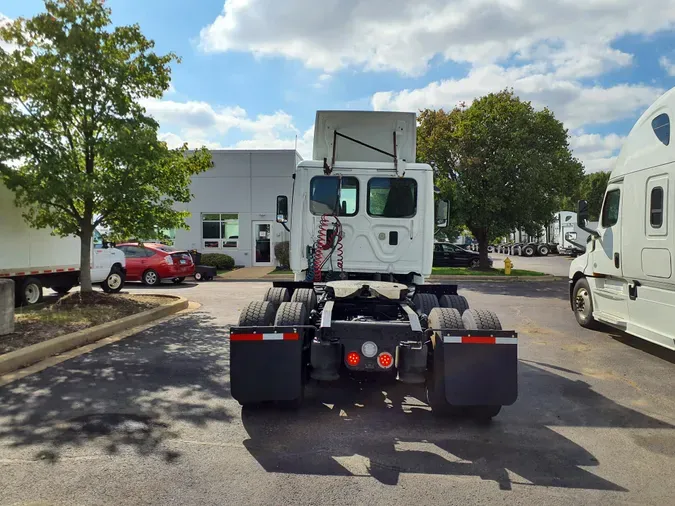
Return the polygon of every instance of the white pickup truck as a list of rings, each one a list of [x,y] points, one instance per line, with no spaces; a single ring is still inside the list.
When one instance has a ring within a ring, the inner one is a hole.
[[[32,229],[23,219],[21,210],[15,206],[13,193],[0,182],[0,278],[15,280],[16,305],[31,305],[41,301],[44,288],[50,288],[59,293],[66,293],[79,283],[80,267],[80,239],[74,236],[64,237],[53,235],[50,229]],[[124,253],[118,249],[106,247],[99,234],[95,231],[95,236],[93,241],[91,271],[92,283],[101,284],[104,291],[113,293],[122,290],[126,274]]]

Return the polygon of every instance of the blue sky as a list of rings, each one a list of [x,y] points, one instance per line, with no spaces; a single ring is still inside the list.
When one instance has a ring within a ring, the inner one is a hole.
[[[276,0],[200,0],[187,7],[184,0],[107,0],[116,24],[139,23],[146,36],[155,40],[158,52],[174,51],[184,60],[174,68],[172,88],[163,99],[143,104],[160,121],[162,137],[173,146],[187,140],[192,147],[293,148],[296,138],[303,157],[310,154],[316,109],[366,109],[415,110],[426,107],[447,107],[508,86],[538,107],[548,106],[570,130],[572,147],[589,171],[611,168],[623,139],[639,115],[664,91],[675,86],[675,0],[549,0],[427,0],[421,3],[404,0]],[[31,16],[44,8],[41,0],[0,0],[0,14],[6,17]]]

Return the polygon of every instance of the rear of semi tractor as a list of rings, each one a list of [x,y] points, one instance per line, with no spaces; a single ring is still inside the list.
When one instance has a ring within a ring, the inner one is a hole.
[[[517,399],[517,333],[502,329],[498,318],[491,310],[471,309],[455,285],[425,284],[425,279],[431,274],[435,227],[447,223],[448,207],[444,201],[434,202],[433,170],[429,165],[415,163],[416,121],[414,113],[324,111],[317,113],[313,160],[299,162],[295,173],[293,195],[277,198],[277,220],[291,231],[291,265],[296,281],[274,283],[262,301],[250,302],[242,311],[238,326],[231,329],[231,386],[233,397],[243,405],[272,401],[299,405],[307,380],[333,381],[352,373],[390,373],[403,383],[425,384],[428,403],[435,412],[465,414],[488,420]]]

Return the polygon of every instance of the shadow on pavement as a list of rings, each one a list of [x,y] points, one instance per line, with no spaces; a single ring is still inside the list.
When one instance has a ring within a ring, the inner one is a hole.
[[[230,422],[233,416],[223,408],[223,399],[229,398],[229,358],[226,347],[217,346],[218,341],[226,339],[227,328],[215,324],[212,318],[203,313],[195,312],[170,321],[0,388],[0,445],[12,448],[36,447],[36,458],[55,463],[71,447],[94,445],[112,455],[131,448],[141,455],[159,454],[168,462],[174,462],[181,455],[164,447],[163,441],[176,437],[176,424],[203,426],[212,421]]]
[[[611,338],[621,343],[675,365],[675,351],[663,347],[645,340],[620,331],[607,326],[604,332],[610,335]]]
[[[565,301],[569,301],[569,286],[567,280],[549,281],[528,281],[494,282],[476,281],[472,282],[468,279],[446,284],[457,284],[461,295],[462,289],[492,295],[501,295],[521,297],[544,298],[551,298],[560,299]]]
[[[243,408],[242,419],[250,438],[243,444],[267,472],[337,476],[370,476],[389,486],[397,484],[401,473],[419,473],[436,475],[477,476],[497,483],[502,490],[510,490],[513,483],[539,486],[621,491],[626,489],[585,469],[598,466],[599,462],[589,451],[549,427],[562,426],[670,429],[670,425],[620,405],[592,390],[586,382],[566,378],[543,368],[521,363],[521,397],[515,406],[505,408],[490,426],[481,426],[469,420],[446,420],[435,417],[419,399],[425,398],[422,389],[399,384],[362,386],[343,378],[334,386],[314,388],[310,391],[300,414],[269,409],[259,410]]]

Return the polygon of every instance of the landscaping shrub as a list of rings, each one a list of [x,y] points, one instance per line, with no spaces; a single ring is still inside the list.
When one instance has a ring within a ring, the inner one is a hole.
[[[214,267],[220,270],[230,270],[234,267],[235,263],[233,258],[226,254],[216,253],[204,253],[201,257],[201,264]]]
[[[285,268],[289,268],[290,264],[289,253],[290,255],[289,241],[283,241],[275,244],[275,255],[280,267]]]

